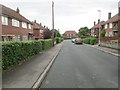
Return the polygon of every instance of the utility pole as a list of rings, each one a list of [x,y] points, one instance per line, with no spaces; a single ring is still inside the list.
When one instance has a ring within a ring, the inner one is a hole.
[[[53,47],[54,45],[54,2],[52,0],[52,35]]]
[[[101,24],[100,26],[101,18],[101,10],[98,10],[99,14],[99,21],[100,19],[99,26],[99,44],[98,45],[100,46],[101,41],[100,43],[101,37],[100,35],[101,31]]]

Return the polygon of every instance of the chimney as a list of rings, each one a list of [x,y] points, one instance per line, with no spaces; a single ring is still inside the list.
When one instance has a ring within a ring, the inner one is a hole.
[[[94,20],[94,27],[96,23]]]
[[[36,20],[34,20],[34,23],[36,23]]]
[[[42,23],[40,23],[40,26],[42,26]]]
[[[18,7],[17,6],[16,12],[19,13],[20,13],[20,11]]]
[[[108,15],[108,19],[112,18],[111,17],[111,12],[109,12]]]
[[[98,25],[100,23],[100,19],[98,19]]]

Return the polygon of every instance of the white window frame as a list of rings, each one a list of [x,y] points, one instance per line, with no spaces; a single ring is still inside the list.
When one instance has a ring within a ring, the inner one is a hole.
[[[12,26],[19,27],[20,26],[20,22],[18,20],[14,19],[12,19]]]
[[[27,30],[27,23],[26,22],[22,22],[22,28],[26,28]]]
[[[2,25],[8,25],[8,17],[2,16]]]

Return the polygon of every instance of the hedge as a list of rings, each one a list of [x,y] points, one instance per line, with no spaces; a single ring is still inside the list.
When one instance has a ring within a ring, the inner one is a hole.
[[[96,38],[90,37],[89,38],[85,38],[83,41],[85,42],[83,43],[94,45],[96,42]]]
[[[63,40],[64,39],[60,37],[56,37],[55,39],[57,44],[62,42]]]
[[[45,50],[51,47],[52,45],[52,40],[37,40],[39,41],[35,40],[37,41],[25,41],[9,42],[2,42],[2,66],[3,70],[7,69],[9,67],[19,63],[22,59],[23,60],[27,59],[32,56],[36,54],[37,54],[43,50]]]
[[[40,40],[42,43],[42,50],[45,50],[50,48],[51,46],[52,48],[52,39],[47,39],[45,40]]]

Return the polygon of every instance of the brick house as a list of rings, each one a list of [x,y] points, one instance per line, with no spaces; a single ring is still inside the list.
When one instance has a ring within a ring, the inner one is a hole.
[[[36,21],[36,19],[33,23],[32,21],[33,25],[33,38],[34,40],[43,39],[43,33],[46,28],[42,26],[41,22],[39,25]]]
[[[103,24],[105,24],[104,30],[105,28],[106,32],[105,36],[108,37],[113,37],[118,36],[118,14],[117,14],[112,17],[111,18],[111,13],[109,13],[109,17],[107,21]]]
[[[94,24],[94,25],[91,29],[91,36],[93,36],[98,37],[99,35],[99,26],[102,30],[104,27],[104,22],[106,21],[101,21],[101,23],[99,19],[97,25],[95,21]]]
[[[63,35],[64,38],[66,39],[75,38],[77,35],[78,34],[74,31],[66,31]]]
[[[2,41],[16,41],[21,40],[19,41],[24,40],[31,40],[33,35],[33,31],[32,22],[30,21],[20,14],[20,11],[17,7],[16,11],[9,8],[3,5],[0,5],[2,8],[2,14],[0,16],[1,21],[0,19],[0,21],[2,29],[2,31],[0,35],[1,35],[2,39]]]
[[[103,21],[99,23],[99,19],[98,21],[98,25],[97,23],[96,25],[94,21],[94,25],[91,29],[91,36],[95,36],[98,37],[99,33],[99,25],[102,31],[104,29],[106,32],[105,36],[108,37],[114,37],[118,36],[118,14],[114,15],[116,16],[111,17],[111,13],[108,13],[108,20],[107,21]]]

